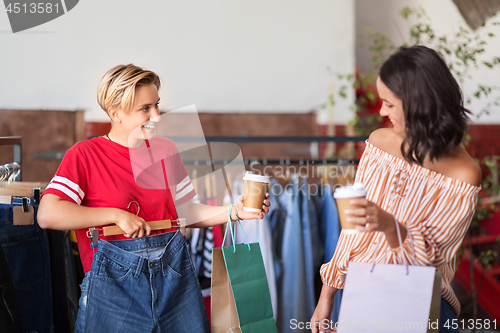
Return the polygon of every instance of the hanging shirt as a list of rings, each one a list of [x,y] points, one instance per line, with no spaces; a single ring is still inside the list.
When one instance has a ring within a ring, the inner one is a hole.
[[[373,232],[348,235],[342,232],[334,256],[330,262],[322,266],[320,270],[323,282],[329,286],[339,289],[344,287],[344,279],[349,261],[358,262],[371,262],[375,254],[378,238],[382,242],[381,249],[376,256],[376,263],[382,263],[387,258],[388,263],[403,263],[402,256],[412,265],[435,266],[442,274],[442,297],[451,304],[458,318],[460,311],[460,304],[450,285],[455,273],[456,259],[455,255],[473,218],[480,188],[459,180],[448,177],[418,165],[409,163],[374,146],[367,141],[365,150],[361,159],[355,180],[364,184],[367,190],[367,199],[375,203],[384,210],[395,216],[398,221],[407,228],[414,240],[416,261],[413,260],[411,239],[407,236],[401,247],[391,249],[382,232]]]
[[[137,205],[131,202],[137,202],[140,210],[138,215],[146,221],[152,221],[177,218],[175,205],[180,205],[192,199],[196,194],[183,164],[179,153],[174,143],[166,138],[156,137],[135,148],[126,147],[102,137],[98,137],[75,144],[67,151],[55,175],[42,194],[54,194],[65,200],[87,207],[113,207],[128,211],[135,214],[138,210]],[[86,234],[88,228],[75,230],[84,272],[90,270],[93,257],[90,241]],[[127,239],[124,235],[100,237],[105,240],[114,240]],[[173,229],[152,231],[152,235],[179,229]]]

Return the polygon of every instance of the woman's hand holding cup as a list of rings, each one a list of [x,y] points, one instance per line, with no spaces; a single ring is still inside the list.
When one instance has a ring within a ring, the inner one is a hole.
[[[366,190],[363,184],[359,183],[338,188],[335,192],[334,195],[338,208],[341,225],[345,233],[353,233],[377,231],[386,232],[394,227],[394,221],[392,215],[386,212],[374,203],[366,199]]]
[[[265,193],[265,198],[262,203],[261,211],[259,212],[250,211],[244,210],[244,206],[243,202],[244,198],[241,194],[239,197],[239,202],[235,205],[236,211],[234,208],[231,214],[231,219],[234,220],[240,219],[244,220],[251,219],[263,219],[264,215],[269,212],[270,203],[268,199],[269,197],[269,193]]]
[[[374,203],[363,198],[350,199],[350,203],[353,207],[344,211],[347,217],[347,222],[354,225],[357,231],[364,232],[380,231],[385,232],[394,228],[394,219],[392,215],[386,212]]]
[[[244,183],[244,196],[239,197],[240,202],[236,206],[237,211],[235,213],[237,219],[263,219],[265,213],[269,212],[270,203],[267,199],[269,198],[269,193],[267,193],[267,189],[270,183],[270,180],[268,176],[257,175],[247,171],[243,179]]]

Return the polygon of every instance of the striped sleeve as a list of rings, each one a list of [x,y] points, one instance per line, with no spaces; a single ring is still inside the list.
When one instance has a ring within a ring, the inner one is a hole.
[[[428,217],[421,214],[408,214],[401,208],[397,215],[401,217],[397,220],[402,224],[405,225],[411,237],[407,237],[400,248],[390,248],[388,255],[388,262],[395,263],[401,263],[403,257],[412,264],[422,266],[439,266],[451,262],[460,246],[473,217],[477,201],[477,193],[474,188],[462,182],[457,189],[452,187],[442,189],[433,203],[434,207]]]
[[[177,148],[173,142],[170,142],[171,153],[171,158],[169,158],[171,164],[170,169],[174,172],[169,176],[176,181],[171,188],[171,194],[175,193],[174,197],[175,205],[181,205],[189,201],[195,197],[196,193],[193,185],[184,164],[180,154]]]
[[[74,146],[66,152],[56,173],[42,194],[52,194],[56,195],[62,199],[73,202],[79,205],[81,204],[85,196],[87,188],[85,173],[86,166],[87,164],[78,150]]]
[[[187,174],[186,176],[180,183],[176,185],[176,189],[175,200],[176,204],[182,204],[190,200],[195,197],[196,194],[192,183],[189,176]]]

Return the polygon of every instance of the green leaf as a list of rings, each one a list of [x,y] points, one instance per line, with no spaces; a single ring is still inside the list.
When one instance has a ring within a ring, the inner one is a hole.
[[[371,102],[372,100],[372,102],[376,100],[377,97],[375,93],[374,92],[369,90],[369,91],[366,92],[366,95]]]

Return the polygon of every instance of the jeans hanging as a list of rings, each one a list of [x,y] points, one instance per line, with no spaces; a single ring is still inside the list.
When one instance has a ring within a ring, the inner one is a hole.
[[[97,251],[94,257],[91,270],[87,273],[82,284],[82,292],[80,300],[80,307],[75,332],[131,332],[209,332],[208,321],[199,285],[192,262],[187,242],[180,232],[172,232],[152,236],[133,239],[114,241],[98,240]]]
[[[286,186],[279,199],[281,206],[287,210],[287,217],[285,223],[282,248],[283,275],[281,289],[279,306],[280,310],[279,317],[278,328],[281,333],[285,333],[308,332],[305,330],[298,330],[292,329],[291,321],[295,320],[298,322],[308,322],[313,314],[315,307],[315,294],[314,289],[313,276],[318,273],[313,271],[313,246],[311,243],[311,236],[309,221],[304,222],[303,219],[309,217],[307,212],[302,213],[306,205],[303,200],[307,200],[307,193],[300,193],[305,190],[299,190],[299,179],[297,178],[293,181],[292,188]]]
[[[11,279],[16,291],[21,311],[21,332],[28,332],[49,333],[53,332],[52,295],[49,251],[47,233],[38,226],[36,219],[37,207],[32,200],[28,200],[34,209],[34,225],[14,225],[13,207],[22,205],[22,199],[13,197],[13,205],[0,204],[0,241],[10,273]]]
[[[302,218],[304,238],[304,245],[306,253],[310,253],[311,265],[312,265],[311,274],[307,275],[309,282],[313,287],[314,303],[315,305],[318,301],[322,286],[321,276],[318,273],[323,262],[324,254],[325,250],[323,242],[319,241],[321,237],[318,213],[316,203],[313,197],[317,195],[318,190],[316,184],[312,184],[315,190],[311,191],[306,178],[300,178],[298,192],[301,197],[302,207]]]
[[[0,322],[1,332],[19,333],[21,332],[20,325],[21,314],[16,292],[11,280],[8,266],[1,246],[0,247]]]
[[[77,274],[72,252],[71,242],[69,238],[69,231],[47,230],[49,242],[51,265],[51,274],[52,286],[53,312],[55,327],[55,333],[70,333],[74,331],[74,327],[78,310],[78,302],[79,294]]]

